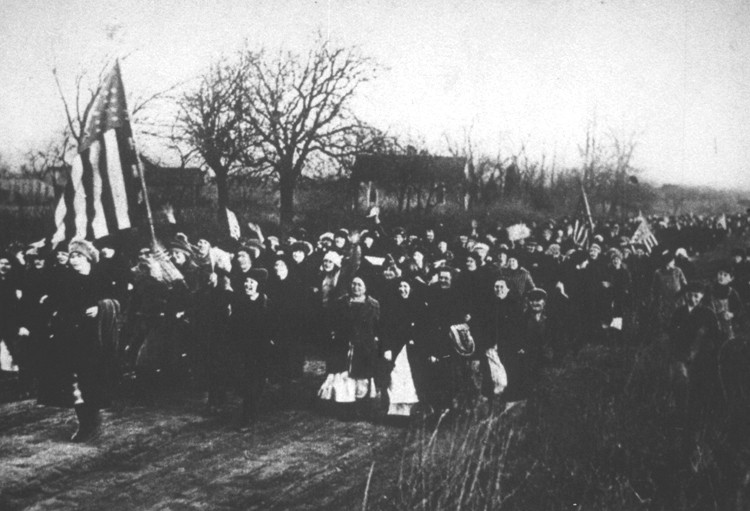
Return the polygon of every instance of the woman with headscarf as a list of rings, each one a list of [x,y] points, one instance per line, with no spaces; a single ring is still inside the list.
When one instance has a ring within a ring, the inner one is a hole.
[[[383,337],[383,358],[392,365],[387,391],[389,401],[388,416],[410,416],[413,408],[419,401],[419,395],[423,392],[425,367],[427,357],[423,345],[422,331],[426,318],[427,305],[408,279],[400,278],[395,295],[389,299],[384,306],[382,327]]]
[[[49,338],[42,348],[43,358],[39,384],[39,403],[53,406],[74,407],[79,423],[78,429],[71,440],[75,442],[84,442],[97,436],[100,425],[99,409],[109,405],[111,390],[117,376],[114,366],[114,356],[116,341],[116,316],[120,304],[106,296],[107,285],[97,272],[98,251],[89,241],[75,240],[69,244],[69,261],[72,271],[65,274],[55,289],[51,290],[49,300],[53,315]]]
[[[317,395],[323,400],[345,405],[355,404],[354,410],[350,407],[340,409],[347,415],[352,411],[360,415],[366,412],[368,406],[373,398],[377,397],[377,391],[374,380],[378,361],[378,339],[380,315],[380,303],[366,294],[366,285],[360,277],[356,277],[352,280],[349,293],[337,300],[333,307],[333,315],[334,321],[330,340],[331,346],[326,362],[327,377]]]

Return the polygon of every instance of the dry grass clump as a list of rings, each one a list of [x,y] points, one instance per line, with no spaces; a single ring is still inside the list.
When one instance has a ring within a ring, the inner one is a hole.
[[[414,428],[403,458],[397,505],[398,509],[451,510],[527,510],[586,509],[601,510],[666,509],[702,510],[747,509],[750,483],[750,448],[746,414],[733,412],[718,395],[716,405],[703,416],[699,424],[689,425],[683,413],[676,407],[670,385],[667,358],[657,344],[643,348],[594,346],[585,348],[577,356],[566,360],[561,367],[547,370],[532,400],[503,412],[477,411],[452,418],[449,414]]]

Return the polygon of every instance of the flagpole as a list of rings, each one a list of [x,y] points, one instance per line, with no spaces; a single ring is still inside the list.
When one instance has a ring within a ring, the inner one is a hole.
[[[581,190],[585,208],[586,213],[590,228],[593,234],[595,228],[591,213],[591,212],[584,185],[581,180]]]
[[[157,247],[157,241],[152,211],[149,200],[144,171],[139,152],[137,150],[134,131],[132,127],[132,117],[130,109],[126,103],[127,112],[130,128],[130,132],[129,141],[133,152],[135,156],[135,165],[138,173],[146,209],[147,218],[152,245],[153,249]],[[122,72],[119,63],[119,59],[116,59],[115,66],[117,66],[120,78],[122,81]]]

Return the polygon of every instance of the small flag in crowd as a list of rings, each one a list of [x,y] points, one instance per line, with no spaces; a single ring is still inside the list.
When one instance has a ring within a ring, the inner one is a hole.
[[[582,186],[581,192],[582,192],[575,215],[572,237],[575,244],[581,247],[588,247],[593,237],[594,229],[594,224],[592,219],[588,201],[585,190]]]
[[[53,245],[74,238],[97,239],[132,226],[131,216],[137,204],[139,181],[131,128],[128,116],[125,95],[118,62],[101,83],[88,117],[84,135],[72,166],[71,174],[63,194],[58,201],[55,212],[56,231],[51,240]]]
[[[722,215],[718,218],[717,223],[717,227],[726,230],[728,229],[727,225],[727,221],[726,214],[722,212]]]
[[[240,238],[241,234],[241,231],[239,223],[235,213],[228,208],[225,208],[226,212],[229,229],[230,237],[236,240]]]
[[[636,230],[631,239],[631,244],[640,244],[644,245],[648,253],[651,253],[653,247],[658,246],[658,241],[652,231],[646,219],[641,216],[639,225]]]

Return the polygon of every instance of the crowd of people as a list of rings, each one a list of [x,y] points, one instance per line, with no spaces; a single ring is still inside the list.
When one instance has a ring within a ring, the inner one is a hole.
[[[249,224],[250,238],[216,240],[208,234],[192,240],[179,231],[160,247],[145,247],[129,259],[128,249],[115,240],[77,241],[53,249],[12,245],[0,255],[0,339],[8,346],[25,392],[35,395],[41,404],[74,407],[80,424],[72,440],[87,441],[100,431],[99,409],[107,406],[124,373],[131,376],[139,399],[151,399],[167,385],[186,381],[207,391],[207,408],[212,413],[227,405],[228,392],[237,391],[241,397],[240,423],[246,424],[259,417],[261,398],[271,381],[279,384],[276,399],[290,404],[310,356],[325,360],[326,374],[317,385],[316,399],[339,417],[374,417],[374,406],[387,405],[387,415],[395,417],[475,406],[481,400],[498,407],[533,396],[543,370],[591,343],[639,343],[665,335],[673,362],[673,376],[687,397],[691,382],[700,380],[705,394],[719,345],[741,331],[750,294],[750,255],[738,248],[707,282],[698,275],[690,256],[713,247],[730,229],[710,219],[690,217],[654,222],[656,237],[670,242],[655,246],[634,244],[631,235],[637,224],[603,223],[582,245],[576,244],[574,222],[567,219],[507,228],[497,225],[487,229],[474,220],[464,232],[450,233],[435,225],[413,233],[397,226],[386,231],[375,210],[361,228],[337,230],[314,235],[299,227],[281,239],[264,235],[256,224]],[[744,229],[748,219],[733,218],[737,229]]]

